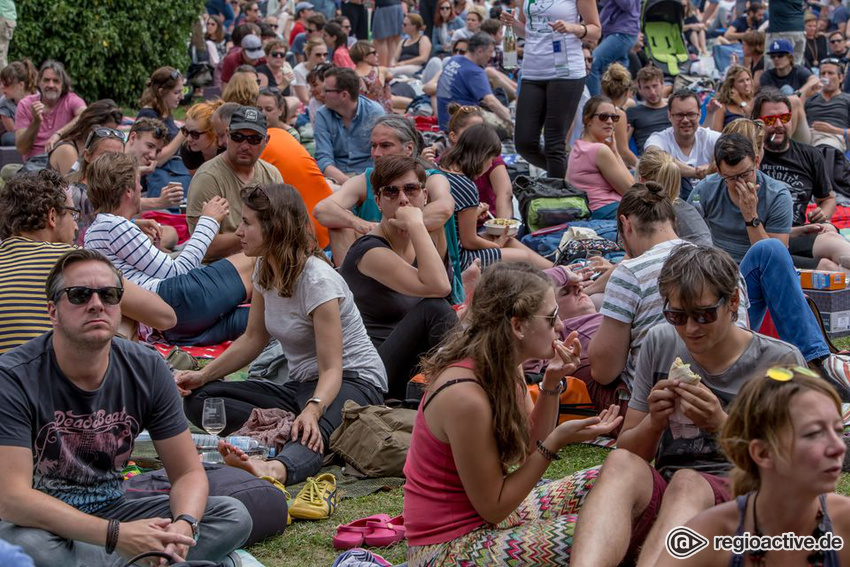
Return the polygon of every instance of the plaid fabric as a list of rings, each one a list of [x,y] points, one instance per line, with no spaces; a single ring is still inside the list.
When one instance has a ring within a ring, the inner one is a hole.
[[[836,226],[839,229],[850,228],[850,207],[841,206],[837,206],[836,211],[831,220],[832,224]],[[806,216],[815,208],[815,204],[809,204],[806,211]]]

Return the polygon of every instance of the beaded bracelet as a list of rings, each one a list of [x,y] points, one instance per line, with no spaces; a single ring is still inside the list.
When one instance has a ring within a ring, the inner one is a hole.
[[[545,447],[542,441],[538,439],[537,444],[537,449],[547,460],[552,461],[560,460],[561,458],[556,451],[554,452]]]

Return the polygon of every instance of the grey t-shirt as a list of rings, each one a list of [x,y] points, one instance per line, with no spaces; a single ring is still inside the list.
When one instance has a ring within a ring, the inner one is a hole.
[[[714,244],[729,253],[739,264],[751,246],[743,216],[738,206],[732,202],[726,183],[718,174],[712,174],[699,183],[688,197],[688,202],[694,205],[702,215],[711,233]],[[790,191],[787,185],[770,177],[757,171],[758,196],[757,213],[767,233],[784,234],[790,233],[793,217],[793,203]]]
[[[834,96],[828,101],[824,98],[822,94],[818,93],[808,99],[805,104],[805,109],[807,121],[810,125],[817,121],[822,121],[839,128],[850,128],[850,94],[846,93],[840,93]]]
[[[7,99],[4,95],[0,99],[0,117],[6,117],[11,118],[14,122],[17,105],[13,100]],[[0,133],[6,132],[5,126],[4,128],[1,121],[0,123]]]
[[[253,277],[255,290],[263,296],[265,304],[265,323],[267,331],[279,341],[289,365],[291,379],[302,382],[317,380],[319,371],[312,314],[317,307],[329,301],[338,299],[342,326],[343,352],[343,370],[356,371],[360,378],[371,383],[381,392],[387,392],[387,378],[383,363],[367,333],[349,287],[338,273],[326,262],[312,255],[307,261],[291,297],[281,297],[276,289],[265,290],[258,284],[256,270]]]
[[[649,412],[648,397],[653,386],[659,381],[667,378],[671,367],[677,356],[691,365],[691,370],[702,378],[702,383],[714,393],[725,410],[747,380],[758,376],[771,366],[787,364],[807,365],[798,348],[785,342],[752,332],[752,340],[736,362],[723,373],[715,375],[710,374],[697,364],[674,328],[666,322],[655,327],[646,335],[637,362],[629,408],[645,413]],[[669,426],[660,440],[655,460],[655,468],[668,479],[676,469],[687,468],[711,474],[726,474],[732,468],[721,451],[714,435],[703,430],[694,438],[674,439]]]
[[[676,216],[676,233],[682,239],[701,246],[713,246],[713,243],[710,231],[699,211],[691,204],[677,198],[674,204],[674,208]]]
[[[88,392],[77,387],[63,374],[56,360],[52,343],[53,333],[49,332],[5,353],[0,359],[0,446],[13,446],[31,449],[33,458],[33,487],[88,514],[94,513],[123,496],[124,488],[121,472],[132,452],[135,438],[145,428],[154,440],[164,440],[186,431],[188,426],[173,377],[162,358],[157,352],[122,339],[113,339],[108,368],[99,389]]]
[[[668,113],[668,109],[666,105],[660,108],[652,108],[644,104],[639,104],[626,110],[628,124],[634,128],[633,136],[638,149],[638,155],[644,151],[644,146],[649,136],[656,132],[661,131],[671,126]]]

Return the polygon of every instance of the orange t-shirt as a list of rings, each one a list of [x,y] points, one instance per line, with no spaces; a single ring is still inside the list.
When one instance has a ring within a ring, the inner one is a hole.
[[[329,243],[328,229],[318,223],[313,215],[313,210],[318,202],[330,196],[332,192],[313,157],[306,150],[291,134],[280,128],[268,128],[269,140],[260,158],[277,168],[286,183],[292,185],[298,191],[305,203],[312,222],[319,246],[324,249]]]

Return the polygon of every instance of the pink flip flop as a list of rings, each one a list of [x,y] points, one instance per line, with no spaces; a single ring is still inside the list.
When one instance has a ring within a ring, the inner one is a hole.
[[[395,544],[405,539],[406,533],[403,516],[400,515],[386,521],[375,521],[373,520],[366,523],[372,529],[366,533],[364,539],[365,545],[377,547],[387,547]]]
[[[335,549],[345,550],[364,545],[365,535],[372,531],[371,523],[384,524],[390,521],[390,517],[384,513],[375,515],[355,520],[348,524],[340,525],[337,530],[336,534],[333,538],[333,545]]]

